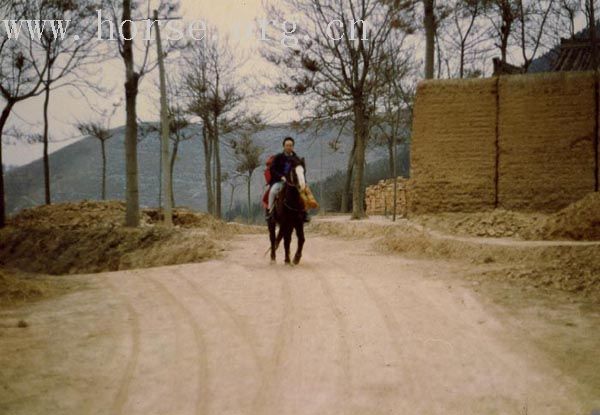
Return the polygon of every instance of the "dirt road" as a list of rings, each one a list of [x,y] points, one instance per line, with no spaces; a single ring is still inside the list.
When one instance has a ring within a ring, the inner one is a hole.
[[[81,276],[75,277],[91,282],[91,288],[0,314],[0,414],[45,414],[219,414],[295,415],[360,414],[581,414],[585,405],[576,398],[575,382],[561,374],[517,332],[506,325],[492,307],[479,302],[469,289],[449,280],[445,263],[411,260],[378,254],[365,248],[364,242],[309,236],[302,264],[291,269],[280,263],[271,266],[264,255],[266,240],[264,235],[240,236],[224,259],[195,264]],[[17,320],[24,319],[30,327],[15,328]]]

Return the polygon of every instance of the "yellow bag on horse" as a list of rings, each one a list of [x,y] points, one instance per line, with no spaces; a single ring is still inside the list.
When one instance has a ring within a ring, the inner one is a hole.
[[[303,190],[300,191],[300,196],[302,201],[304,205],[305,210],[314,209],[318,209],[319,205],[317,201],[311,191],[308,185],[307,183]]]

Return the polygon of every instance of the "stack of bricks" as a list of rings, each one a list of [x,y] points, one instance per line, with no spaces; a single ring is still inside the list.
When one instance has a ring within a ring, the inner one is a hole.
[[[367,215],[379,215],[392,214],[393,210],[394,190],[394,179],[389,179],[385,180],[380,180],[378,184],[367,187],[365,192],[365,196],[367,209],[366,211]],[[400,216],[405,216],[407,211],[407,185],[408,179],[401,177],[397,177],[397,201],[396,214]]]

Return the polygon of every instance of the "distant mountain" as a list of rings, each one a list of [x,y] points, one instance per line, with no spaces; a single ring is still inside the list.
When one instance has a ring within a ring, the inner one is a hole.
[[[85,199],[99,199],[101,182],[101,157],[99,140],[87,137],[50,154],[51,190],[53,202],[69,201]],[[301,133],[293,129],[290,124],[273,124],[255,135],[254,140],[266,149],[262,159],[281,150],[283,136],[290,135],[296,139],[296,152],[307,160],[307,180],[312,183],[322,180],[345,168],[352,141],[350,136],[343,134],[340,139],[341,146],[335,153],[327,143],[338,136],[337,128],[321,128],[316,139],[313,131]],[[206,210],[206,199],[204,177],[204,161],[201,126],[193,124],[190,128],[194,138],[180,143],[174,175],[174,191],[177,206],[185,206],[199,210]],[[43,163],[40,159],[26,165],[12,168],[5,174],[7,213],[12,214],[23,208],[44,203]],[[138,159],[140,194],[140,204],[145,207],[158,205],[160,146],[158,133],[151,133],[139,141],[138,148]],[[114,134],[107,144],[107,199],[125,199],[124,144],[124,126],[113,130]],[[228,144],[233,136],[224,136],[221,143],[221,153],[223,172],[233,171],[235,164],[231,149]],[[252,182],[253,199],[259,201],[263,188],[263,166],[255,172]],[[368,148],[367,163],[387,156],[385,147]],[[230,188],[224,183],[223,190],[223,210],[229,205]],[[246,201],[245,188],[238,186],[234,200]]]

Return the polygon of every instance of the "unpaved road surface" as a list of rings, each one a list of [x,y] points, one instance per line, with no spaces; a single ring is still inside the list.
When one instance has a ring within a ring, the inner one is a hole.
[[[194,264],[80,276],[74,277],[91,281],[91,288],[0,313],[0,414],[70,414],[145,415],[156,414],[275,415],[406,414],[582,414],[587,405],[576,397],[576,382],[561,375],[524,337],[503,321],[491,306],[479,301],[467,287],[449,282],[445,263],[413,260],[379,254],[367,249],[364,242],[309,236],[302,264],[293,268],[282,265],[281,251],[277,265],[271,265],[263,254],[267,246],[265,235],[240,235],[223,259]],[[29,327],[15,328],[17,319],[27,320]]]

